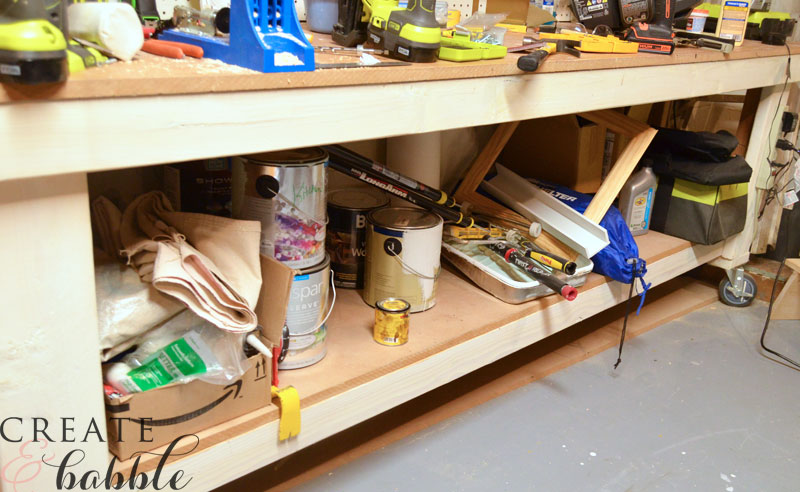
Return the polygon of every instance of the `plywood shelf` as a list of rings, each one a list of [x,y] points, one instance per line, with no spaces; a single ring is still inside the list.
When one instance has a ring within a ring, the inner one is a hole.
[[[250,430],[233,437],[229,423],[204,432],[204,437],[218,441],[221,434],[226,441],[177,461],[170,465],[195,477],[195,485],[203,489],[210,489],[247,473],[459,377],[624,301],[628,287],[591,273],[575,302],[570,303],[556,296],[549,296],[519,305],[507,304],[491,296],[452,271],[445,271],[440,278],[437,306],[428,311],[412,315],[410,343],[399,347],[385,347],[374,342],[370,336],[374,310],[364,303],[356,290],[340,290],[336,308],[329,323],[329,353],[321,362],[303,369],[281,372],[281,385],[292,384],[301,394],[303,428],[299,436],[283,443],[277,441],[277,422],[263,415],[250,415]],[[658,285],[719,255],[723,245],[693,246],[687,241],[653,232],[637,238],[641,255],[648,263],[648,281]],[[222,476],[200,473],[212,463],[228,471]]]

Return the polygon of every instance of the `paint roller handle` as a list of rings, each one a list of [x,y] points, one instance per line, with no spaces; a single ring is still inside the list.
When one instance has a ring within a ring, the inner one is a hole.
[[[363,170],[371,170],[378,173],[384,177],[401,184],[410,189],[418,192],[433,202],[439,205],[450,208],[455,207],[456,203],[453,197],[449,197],[444,191],[428,186],[408,177],[390,170],[384,166],[366,157],[345,148],[340,145],[322,146],[331,156],[335,156],[346,161],[350,164]]]
[[[411,203],[419,206],[440,215],[445,220],[466,227],[474,226],[474,220],[455,209],[446,207],[438,204],[416,191],[409,189],[401,183],[388,178],[370,168],[354,165],[352,157],[345,155],[339,156],[331,153],[332,157],[329,162],[329,168],[360,180],[377,188],[388,192]]]

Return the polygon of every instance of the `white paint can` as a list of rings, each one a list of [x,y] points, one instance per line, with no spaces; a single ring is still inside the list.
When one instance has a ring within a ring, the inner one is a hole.
[[[278,365],[279,370],[297,369],[309,366],[318,362],[324,358],[327,352],[326,339],[327,341],[327,330],[325,324],[316,331],[302,335],[290,335],[287,352],[284,358]]]
[[[301,335],[313,332],[319,329],[325,318],[328,308],[327,303],[330,286],[330,260],[326,254],[323,262],[316,266],[300,270],[298,274],[294,276],[291,288],[287,309],[286,322],[290,335]]]
[[[405,299],[410,305],[410,313],[427,310],[436,304],[436,290],[440,268],[440,259],[443,222],[442,218],[431,212],[416,208],[390,207],[373,210],[367,216],[367,252],[365,270],[365,281],[363,295],[364,301],[373,306],[380,300],[391,297]]]
[[[234,219],[259,220],[262,224],[261,253],[279,260],[292,268],[300,269],[320,264],[325,256],[326,210],[326,170],[328,159],[327,152],[319,148],[308,148],[234,157],[233,162],[232,185],[232,206]]]

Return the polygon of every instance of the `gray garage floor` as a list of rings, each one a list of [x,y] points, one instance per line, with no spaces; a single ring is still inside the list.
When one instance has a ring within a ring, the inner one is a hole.
[[[760,356],[758,344],[767,304],[759,301],[749,308],[732,308],[716,303],[656,329],[626,343],[622,366],[612,371],[617,349],[611,350],[478,407],[349,464],[294,489],[299,492],[326,491],[358,492],[395,491],[709,491],[800,491],[800,372]],[[800,360],[800,321],[772,322],[766,345]]]

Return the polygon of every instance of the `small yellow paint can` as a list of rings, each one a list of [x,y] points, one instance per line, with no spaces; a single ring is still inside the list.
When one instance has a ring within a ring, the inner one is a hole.
[[[393,346],[405,344],[408,340],[409,330],[409,317],[410,305],[406,300],[395,298],[386,298],[376,303],[373,337],[376,342],[385,345]]]

